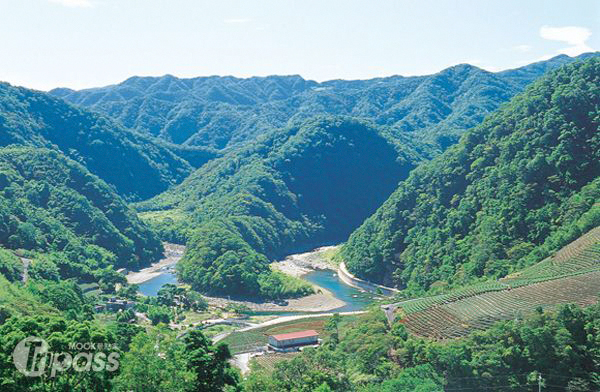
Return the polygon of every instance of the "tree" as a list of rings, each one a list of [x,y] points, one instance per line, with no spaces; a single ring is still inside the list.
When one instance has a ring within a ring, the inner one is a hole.
[[[416,367],[405,370],[397,378],[383,382],[382,384],[361,389],[361,392],[444,392],[440,377],[435,372],[433,368],[429,365],[421,365]]]
[[[236,390],[238,389],[239,379],[239,375],[230,365],[228,361],[231,357],[228,347],[222,344],[215,347],[210,344],[210,342],[201,331],[195,330],[191,330],[184,338],[188,364],[188,368],[196,374],[196,378],[194,391],[199,392],[205,392],[220,391],[227,386]]]
[[[341,317],[338,313],[334,313],[332,317],[328,320],[324,327],[326,331],[330,332],[330,340],[333,345],[335,345],[339,343],[339,322],[340,324]]]
[[[155,306],[149,305],[147,316],[151,321],[154,326],[160,323],[168,324],[170,322],[172,314],[171,310],[165,306]]]
[[[325,382],[324,383],[319,386],[319,387],[314,390],[314,392],[334,392],[329,385]]]
[[[12,253],[4,249],[0,249],[0,274],[4,275],[10,282],[18,281],[21,280],[22,275],[23,271],[23,264],[19,258]]]
[[[127,281],[126,277],[122,274],[114,270],[115,269],[111,266],[97,271],[95,275],[99,282],[100,286],[104,292],[109,293],[115,293],[115,287],[117,284],[126,285]]]
[[[43,392],[66,391],[81,392],[110,390],[111,380],[116,374],[115,369],[111,371],[108,366],[98,371],[86,371],[78,372],[71,368],[64,371],[56,372],[55,377],[50,377],[51,364],[47,363],[44,374],[39,377],[28,377],[16,371],[11,353],[18,343],[29,336],[35,336],[43,339],[49,344],[49,352],[58,353],[73,353],[69,346],[78,343],[92,342],[106,346],[112,346],[115,342],[115,336],[107,329],[95,323],[84,321],[68,320],[61,316],[38,316],[34,317],[13,315],[0,325],[0,383],[2,392],[23,392],[36,391]],[[108,356],[114,352],[118,357],[122,353],[117,349],[109,351]],[[91,359],[81,358],[92,364]]]
[[[136,318],[135,314],[132,309],[126,309],[128,310],[121,311],[117,313],[116,317],[116,321],[120,323],[126,323],[132,320],[135,320]]]
[[[113,381],[113,387],[115,391],[154,392],[181,392],[192,391],[195,380],[195,374],[188,369],[184,344],[175,338],[174,334],[167,329],[158,327],[153,329],[148,333],[139,333],[134,337],[130,346],[130,351],[123,356],[121,362],[120,373]]]
[[[122,286],[117,293],[118,296],[132,300],[136,300],[139,289],[139,286],[136,284],[128,284]]]
[[[47,280],[58,281],[60,278],[60,271],[58,267],[54,262],[51,257],[44,256],[40,256],[32,260],[29,266],[28,270],[28,274],[30,279],[42,280]]]

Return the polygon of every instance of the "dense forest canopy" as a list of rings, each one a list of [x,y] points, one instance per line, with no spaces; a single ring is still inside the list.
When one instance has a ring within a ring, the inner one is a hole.
[[[273,129],[295,124],[319,114],[342,115],[371,120],[377,124],[389,126],[399,132],[414,132],[418,138],[437,142],[442,149],[453,143],[463,131],[480,123],[483,118],[548,70],[575,60],[562,54],[549,60],[498,73],[491,73],[473,66],[464,64],[452,67],[432,75],[409,77],[396,76],[356,81],[335,80],[319,83],[297,76],[272,76],[243,79],[217,76],[182,79],[169,75],[161,77],[132,77],[117,85],[76,91],[64,88],[52,90],[51,94],[81,106],[106,114],[123,125],[161,138],[170,142],[192,146],[204,146],[222,149],[253,140],[258,136]]]
[[[135,268],[157,260],[162,255],[162,246],[156,235],[140,221],[133,210],[103,181],[88,171],[84,167],[54,150],[25,147],[5,147],[0,150],[0,247],[46,253],[39,263],[45,266],[45,278],[72,277],[90,281],[96,278],[94,272],[110,266]],[[37,260],[32,266],[35,272]],[[53,269],[57,270],[55,274],[49,273]]]
[[[257,285],[238,286],[238,281],[248,271],[254,277],[266,268],[267,260],[301,249],[305,249],[327,242],[333,243],[341,241],[382,203],[420,157],[419,150],[407,144],[399,144],[384,131],[362,122],[345,118],[316,118],[298,126],[275,132],[248,146],[209,163],[198,170],[179,186],[155,198],[137,205],[143,217],[157,228],[163,237],[176,241],[188,241],[189,248],[180,268],[184,280],[194,283],[199,289],[225,293],[229,290],[248,289]],[[236,276],[225,285],[223,276]]]
[[[362,277],[411,289],[416,292],[446,285],[458,285],[480,278],[499,277],[524,265],[540,260],[599,223],[597,215],[578,225],[578,219],[600,199],[600,132],[600,60],[590,59],[560,69],[531,86],[508,105],[486,119],[483,124],[466,133],[457,144],[440,156],[414,170],[385,203],[353,234],[342,250],[342,256],[351,271]]]
[[[82,164],[93,173],[115,187],[119,194],[129,199],[137,200],[149,198],[165,190],[172,185],[182,181],[196,167],[217,155],[211,149],[174,146],[145,135],[129,130],[105,117],[71,105],[44,93],[0,83],[0,146],[15,144],[56,149]]]

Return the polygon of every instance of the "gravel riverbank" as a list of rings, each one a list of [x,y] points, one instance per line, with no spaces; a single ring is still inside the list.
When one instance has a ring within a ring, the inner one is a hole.
[[[182,257],[185,251],[185,247],[186,246],[168,243],[164,243],[165,253],[164,258],[148,267],[138,271],[129,272],[126,277],[129,284],[137,284],[145,282],[161,274],[166,269],[174,266]]]

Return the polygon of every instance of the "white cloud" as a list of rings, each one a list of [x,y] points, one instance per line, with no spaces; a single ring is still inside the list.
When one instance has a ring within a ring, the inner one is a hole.
[[[50,2],[62,5],[62,6],[71,7],[92,7],[93,5],[92,1],[90,0],[49,0]]]
[[[558,50],[557,54],[565,54],[571,56],[576,56],[585,52],[595,51],[586,43],[592,34],[591,30],[588,28],[576,26],[555,27],[547,26],[542,26],[539,32],[540,36],[545,39],[554,41],[563,42],[570,46]]]
[[[524,44],[520,45],[517,45],[513,47],[512,46],[512,50],[525,53],[526,52],[528,52],[532,50],[532,46]]]
[[[242,24],[247,23],[251,21],[251,19],[247,18],[233,18],[229,19],[225,19],[224,22],[224,23],[231,24]]]

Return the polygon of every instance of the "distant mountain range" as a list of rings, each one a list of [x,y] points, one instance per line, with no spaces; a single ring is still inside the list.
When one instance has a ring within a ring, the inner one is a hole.
[[[485,116],[548,70],[590,55],[586,54],[575,58],[564,55],[512,70],[494,73],[466,64],[454,66],[432,75],[409,77],[395,76],[356,81],[335,80],[319,83],[297,76],[272,76],[243,79],[217,76],[182,79],[169,75],[158,77],[132,77],[117,85],[75,91],[63,88],[51,90],[50,94],[111,117],[127,128],[131,128],[176,144],[222,149],[243,143],[273,129],[295,124],[311,117],[322,114],[343,115],[372,120],[376,124],[393,128],[397,132],[414,132],[417,138],[435,141],[443,149],[454,142],[463,131],[480,123]]]

